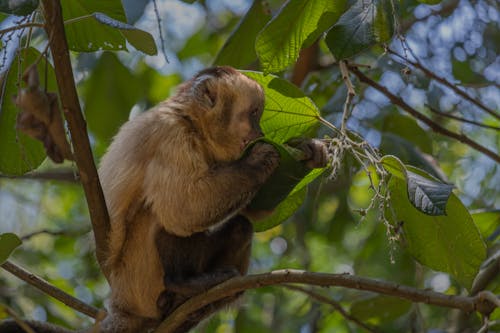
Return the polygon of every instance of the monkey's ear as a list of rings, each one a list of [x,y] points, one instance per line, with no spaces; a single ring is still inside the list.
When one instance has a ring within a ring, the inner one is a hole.
[[[193,94],[198,101],[203,105],[209,108],[213,108],[216,104],[217,100],[217,87],[214,81],[218,79],[211,75],[205,74],[195,78],[192,88]]]

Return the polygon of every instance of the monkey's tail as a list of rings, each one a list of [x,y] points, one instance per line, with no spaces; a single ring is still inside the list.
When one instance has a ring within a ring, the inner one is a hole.
[[[23,322],[30,327],[35,333],[74,333],[76,332],[55,325],[44,322],[34,321],[29,320]],[[12,320],[6,320],[0,323],[0,333],[27,333],[16,321]]]

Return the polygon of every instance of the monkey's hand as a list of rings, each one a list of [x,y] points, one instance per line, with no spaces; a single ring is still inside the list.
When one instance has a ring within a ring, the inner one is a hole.
[[[259,171],[256,176],[257,176],[259,181],[263,183],[274,171],[278,167],[280,159],[280,155],[278,151],[270,144],[262,142],[257,142],[251,149],[250,153],[248,155],[245,159],[246,164],[254,169]]]
[[[322,141],[317,139],[301,138],[295,138],[287,142],[288,145],[301,150],[304,152],[304,157],[302,160],[308,168],[321,168],[326,166],[329,158],[326,145]]]

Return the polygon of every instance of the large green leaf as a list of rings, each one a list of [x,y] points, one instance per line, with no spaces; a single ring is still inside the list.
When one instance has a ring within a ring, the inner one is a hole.
[[[315,104],[294,85],[273,75],[263,75],[263,73],[250,71],[241,71],[246,75],[257,82],[263,87],[266,98],[264,110],[260,123],[266,139],[270,140],[277,146],[281,156],[280,167],[254,198],[253,207],[258,210],[262,209],[266,210],[274,208],[272,215],[254,224],[257,231],[265,230],[277,225],[291,216],[301,205],[305,197],[306,186],[322,173],[326,169],[317,169],[310,171],[294,158],[285,147],[280,145],[293,138],[314,136],[319,123],[319,113]]]
[[[463,286],[470,288],[482,262],[486,257],[486,247],[477,228],[473,222],[471,215],[455,194],[452,193],[446,205],[447,215],[431,216],[423,213],[415,208],[407,198],[406,169],[395,157],[385,156],[382,160],[384,166],[392,175],[389,185],[391,193],[391,207],[386,213],[393,223],[401,225],[406,246],[413,257],[421,263],[433,269],[449,273],[455,277]],[[427,178],[432,179],[429,175]]]
[[[147,54],[152,55],[158,53],[152,36],[148,33],[126,23],[126,17],[121,2],[116,0],[101,1],[95,0],[73,0],[71,1],[63,1],[62,3],[66,34],[69,46],[71,50],[83,52],[91,52],[101,50],[126,50],[126,46],[125,39],[137,49]]]
[[[0,264],[4,263],[8,258],[13,251],[20,245],[22,244],[21,240],[18,237],[18,236],[12,233],[3,233],[5,234],[0,234]]]
[[[17,115],[19,111],[13,102],[13,96],[18,93],[18,83],[22,88],[25,82],[20,82],[19,79],[24,71],[40,57],[40,53],[34,48],[22,49],[14,60],[13,64],[9,70],[1,90],[2,91],[0,113],[0,173],[14,175],[21,175],[29,171],[36,169],[46,157],[45,151],[41,142],[31,138],[16,130],[16,123]],[[42,82],[44,82],[45,73],[47,73],[47,91],[52,92],[57,91],[56,83],[54,73],[52,66],[44,61],[40,61],[37,66],[37,69]]]
[[[139,81],[119,60],[115,54],[110,52],[105,52],[99,59],[89,78],[82,84],[82,96],[85,107],[85,112],[90,131],[100,139],[108,142],[117,131],[120,125],[124,123],[128,118],[131,108],[138,100],[142,96],[144,84]]]
[[[346,8],[346,0],[288,0],[279,12],[264,28],[257,37],[255,47],[263,69],[265,73],[282,71],[295,62],[299,55],[301,48],[313,42],[326,30],[335,23]]]
[[[288,81],[279,78],[273,75],[263,75],[263,73],[250,71],[242,71],[242,73],[253,79],[263,87],[266,97],[264,111],[261,120],[261,127],[266,137],[277,143],[283,143],[292,138],[304,136],[312,136],[319,125],[319,111],[313,102],[299,89]]]
[[[446,215],[446,204],[452,192],[453,185],[441,183],[419,175],[408,170],[406,173],[407,189],[408,197],[413,206],[422,212],[429,215]]]
[[[244,68],[256,60],[257,56],[254,42],[258,33],[271,18],[270,12],[264,1],[256,0],[226,42],[219,52],[214,62],[214,65],[229,65],[238,68]]]
[[[393,11],[390,0],[375,0],[371,1],[363,0],[358,0],[342,16],[327,34],[325,40],[330,50],[337,60],[348,58],[378,43],[388,42],[392,37],[394,32]]]
[[[307,174],[292,190],[286,198],[274,208],[271,215],[261,220],[255,221],[254,225],[255,231],[264,231],[278,225],[286,220],[293,215],[302,204],[305,199],[307,191],[307,185],[310,183],[323,173],[327,169],[314,169]],[[263,193],[257,194],[262,196]]]

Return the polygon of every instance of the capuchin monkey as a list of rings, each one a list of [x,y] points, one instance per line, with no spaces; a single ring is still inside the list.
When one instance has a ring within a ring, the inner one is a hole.
[[[101,324],[101,333],[140,333],[153,329],[167,316],[188,299],[230,278],[246,274],[249,266],[253,228],[245,209],[261,186],[265,183],[279,164],[280,155],[272,145],[260,141],[248,147],[250,143],[263,135],[259,123],[264,108],[264,93],[259,84],[230,67],[215,67],[202,71],[180,86],[176,94],[152,109],[130,120],[122,126],[101,161],[99,174],[110,216],[109,254],[105,263],[111,290],[107,316]],[[298,146],[308,154],[307,166],[320,167],[326,164],[326,148],[320,141],[304,139]],[[186,332],[207,316],[236,299],[240,293],[198,310],[177,332]],[[44,333],[60,331],[39,330]]]

